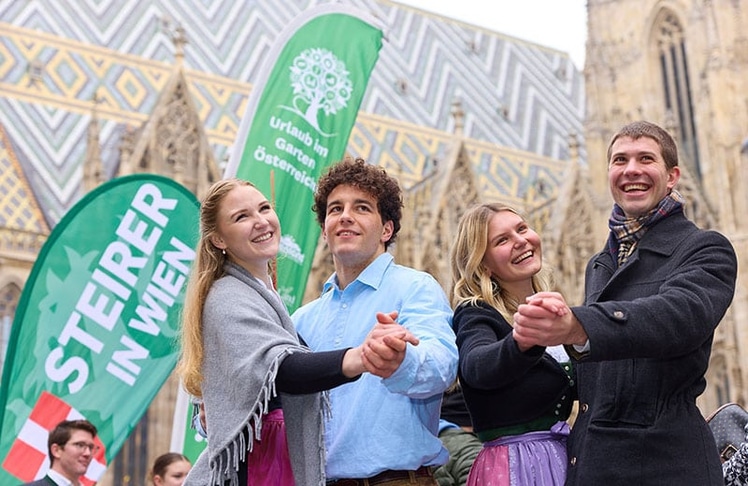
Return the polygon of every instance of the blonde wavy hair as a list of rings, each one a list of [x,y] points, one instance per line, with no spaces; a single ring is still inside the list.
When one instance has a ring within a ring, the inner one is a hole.
[[[187,392],[196,397],[202,397],[202,367],[204,356],[202,325],[203,307],[210,288],[215,281],[224,275],[223,269],[227,256],[210,242],[217,230],[217,222],[220,206],[227,194],[235,188],[245,186],[256,187],[248,181],[233,178],[221,180],[213,184],[201,203],[200,212],[200,234],[195,258],[188,283],[182,312],[181,347],[181,355],[176,370]]]
[[[510,324],[519,304],[513,297],[509,295],[496,278],[492,278],[490,271],[482,262],[488,245],[488,228],[490,219],[493,215],[502,211],[509,211],[525,219],[517,210],[501,203],[487,203],[474,206],[468,209],[459,221],[456,237],[450,252],[452,285],[450,293],[450,301],[454,309],[465,302],[473,304],[483,301],[496,308]],[[532,277],[532,285],[535,292],[553,290],[554,285],[550,271],[543,265],[542,270]]]

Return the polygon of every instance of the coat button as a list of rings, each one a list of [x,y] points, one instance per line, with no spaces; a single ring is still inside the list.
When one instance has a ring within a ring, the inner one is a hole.
[[[571,458],[570,461],[571,466],[575,466],[577,461],[577,459],[575,456]]]
[[[588,411],[589,407],[587,403],[583,403],[580,408],[582,413],[586,413]]]
[[[624,318],[624,314],[623,311],[618,310],[620,311],[614,311],[613,316],[617,319],[622,319]]]

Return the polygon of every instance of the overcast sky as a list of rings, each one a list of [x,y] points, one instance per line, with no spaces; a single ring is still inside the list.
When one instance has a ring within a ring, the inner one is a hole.
[[[578,69],[583,69],[586,37],[586,0],[393,0],[399,3],[408,5],[516,37],[522,39],[567,52]]]

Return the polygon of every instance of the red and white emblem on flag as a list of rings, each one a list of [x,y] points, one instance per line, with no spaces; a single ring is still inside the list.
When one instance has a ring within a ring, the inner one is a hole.
[[[83,415],[59,398],[45,391],[41,395],[19,433],[3,463],[3,468],[22,481],[27,482],[42,478],[47,472],[50,465],[47,442],[50,431],[59,423],[64,420],[73,420],[86,419]],[[93,486],[101,477],[106,469],[105,447],[97,436],[94,441],[99,448],[81,481],[84,486]]]

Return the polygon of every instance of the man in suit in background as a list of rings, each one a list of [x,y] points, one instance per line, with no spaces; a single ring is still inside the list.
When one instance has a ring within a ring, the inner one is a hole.
[[[97,433],[97,428],[87,420],[66,420],[58,424],[50,433],[48,439],[48,452],[50,460],[50,469],[44,477],[36,481],[28,483],[23,486],[79,486],[81,478],[85,473],[99,447],[94,443]]]

